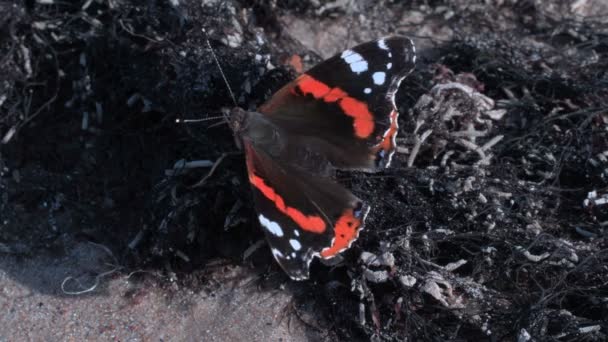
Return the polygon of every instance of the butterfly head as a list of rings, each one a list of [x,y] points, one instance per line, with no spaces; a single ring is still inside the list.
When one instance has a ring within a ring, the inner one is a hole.
[[[235,107],[231,108],[223,108],[221,110],[226,122],[228,123],[233,132],[237,135],[243,131],[243,127],[245,127],[247,119],[247,111],[246,111],[239,107]]]
[[[223,108],[222,113],[230,127],[233,132],[236,144],[239,149],[242,147],[241,141],[242,133],[246,130],[248,121],[249,113],[245,110],[239,107],[235,107],[229,108]]]

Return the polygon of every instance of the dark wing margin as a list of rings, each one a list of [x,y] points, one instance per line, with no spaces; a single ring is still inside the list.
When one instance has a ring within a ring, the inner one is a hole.
[[[289,166],[279,164],[264,151],[254,146],[251,141],[245,139],[244,144],[249,178],[252,188],[258,219],[264,231],[275,259],[286,273],[294,280],[308,279],[310,263],[314,257],[329,259],[347,249],[357,238],[363,226],[369,207],[344,187],[328,178],[315,176]]]
[[[267,115],[268,119],[288,133],[304,142],[308,139],[321,139],[326,144],[317,144],[320,153],[326,153],[331,163],[337,168],[373,171],[389,166],[396,147],[396,136],[398,132],[398,114],[395,104],[395,95],[401,82],[414,68],[416,56],[414,44],[408,37],[394,36],[379,39],[356,46],[330,58],[314,67],[278,91],[272,98],[259,108],[260,112]]]

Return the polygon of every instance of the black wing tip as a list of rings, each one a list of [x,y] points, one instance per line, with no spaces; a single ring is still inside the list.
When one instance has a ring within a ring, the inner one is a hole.
[[[412,38],[402,35],[387,35],[375,40],[379,41],[383,40],[389,42],[404,43],[407,49],[413,49],[415,52],[415,44]]]
[[[283,271],[288,275],[291,280],[298,281],[304,281],[309,279],[310,262],[319,254],[309,249],[304,253],[298,253],[294,256],[284,255],[276,249],[271,247],[273,256]]]
[[[377,39],[376,42],[380,48],[386,47],[392,52],[398,53],[404,57],[403,59],[399,59],[405,62],[405,65],[411,64],[412,68],[415,63],[416,59],[416,49],[414,41],[410,37],[399,35],[390,35]]]

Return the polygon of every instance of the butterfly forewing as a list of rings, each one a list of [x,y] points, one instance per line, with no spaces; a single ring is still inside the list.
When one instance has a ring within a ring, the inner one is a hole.
[[[373,171],[388,166],[395,149],[395,139],[398,129],[398,115],[394,102],[394,97],[401,81],[414,68],[415,58],[415,49],[411,40],[405,37],[387,37],[375,41],[364,43],[330,58],[314,67],[281,89],[266,103],[258,110],[268,115],[269,119],[295,136],[299,136],[304,140],[312,136],[316,140],[322,139],[327,145],[317,144],[320,150],[327,149],[330,160],[337,168]],[[342,156],[346,154],[350,159],[332,159],[335,154]],[[352,153],[352,149],[356,149],[359,153]],[[343,153],[333,153],[342,150]]]

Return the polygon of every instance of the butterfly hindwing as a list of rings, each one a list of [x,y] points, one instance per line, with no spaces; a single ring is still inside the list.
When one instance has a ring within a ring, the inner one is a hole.
[[[299,280],[308,278],[309,264],[315,256],[328,259],[333,257],[350,246],[356,239],[362,227],[368,208],[363,202],[341,185],[328,178],[315,176],[302,170],[286,165],[270,157],[267,152],[258,148],[250,141],[244,138],[244,142],[249,178],[252,187],[258,220],[264,231],[275,259],[292,279]]]
[[[312,140],[311,146],[326,156],[334,166],[341,169],[353,169],[372,171],[388,166],[395,149],[395,139],[398,129],[398,115],[394,102],[394,97],[401,81],[414,67],[415,59],[415,49],[411,39],[397,36],[384,38],[356,46],[322,62],[279,90],[272,98],[259,108],[260,112],[266,114],[271,121],[304,143]]]

